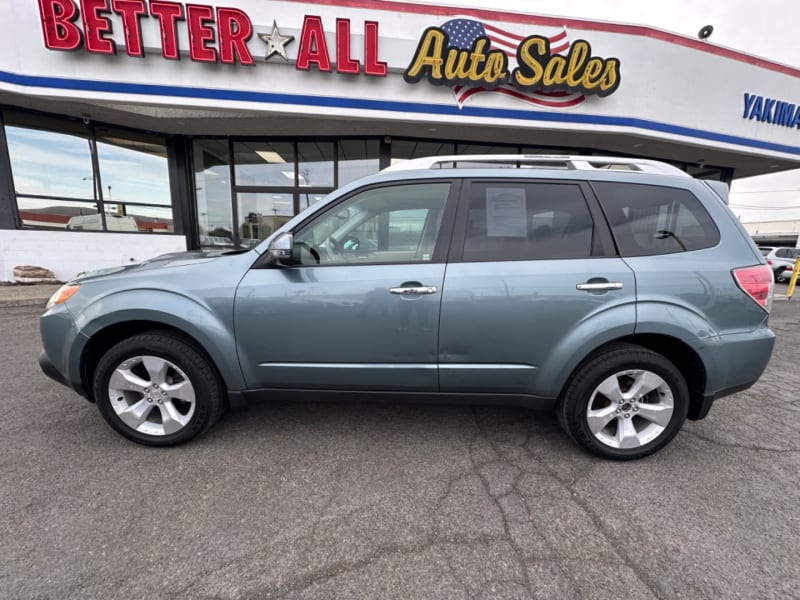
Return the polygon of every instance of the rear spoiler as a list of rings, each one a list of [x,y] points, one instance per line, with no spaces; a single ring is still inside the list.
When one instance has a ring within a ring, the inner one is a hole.
[[[730,191],[729,186],[726,182],[711,180],[701,180],[714,194],[720,198],[725,205],[729,205],[729,193]]]

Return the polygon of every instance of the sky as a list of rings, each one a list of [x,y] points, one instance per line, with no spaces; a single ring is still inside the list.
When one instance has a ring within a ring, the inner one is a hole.
[[[646,25],[689,36],[696,36],[701,27],[711,24],[715,30],[708,41],[796,67],[800,67],[800,37],[797,33],[797,23],[800,18],[800,0],[672,0],[561,0],[557,2],[541,0],[434,0],[435,4],[488,8],[524,13],[561,16]],[[731,190],[731,209],[744,222],[779,220],[800,220],[800,170],[735,180]]]

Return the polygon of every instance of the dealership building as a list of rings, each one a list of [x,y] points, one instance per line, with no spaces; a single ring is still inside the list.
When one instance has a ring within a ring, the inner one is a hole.
[[[4,6],[0,34],[0,281],[12,280],[16,265],[33,264],[51,269],[60,280],[83,271],[146,259],[165,252],[208,247],[249,246],[264,238],[292,216],[340,186],[400,161],[427,155],[498,154],[564,154],[641,156],[669,162],[695,176],[724,181],[800,167],[800,70],[710,43],[643,26],[403,2],[364,0],[293,1],[210,0],[202,4],[156,0],[32,0]]]

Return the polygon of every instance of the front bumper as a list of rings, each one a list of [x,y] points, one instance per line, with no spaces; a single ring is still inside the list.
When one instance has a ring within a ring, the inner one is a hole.
[[[69,383],[62,373],[59,372],[53,363],[52,363],[44,350],[42,350],[39,355],[38,359],[39,365],[43,372],[49,377],[55,381],[68,387],[71,387]]]

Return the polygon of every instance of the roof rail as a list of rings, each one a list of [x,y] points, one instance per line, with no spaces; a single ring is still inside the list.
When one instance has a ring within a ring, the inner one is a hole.
[[[589,171],[594,170],[607,170],[663,174],[691,177],[689,174],[670,164],[653,160],[637,158],[609,157],[580,155],[581,156],[559,155],[523,155],[509,154],[507,155],[458,155],[423,157],[409,160],[389,166],[383,171],[398,171],[427,169],[469,167],[469,163],[502,163],[519,168],[535,168]]]

